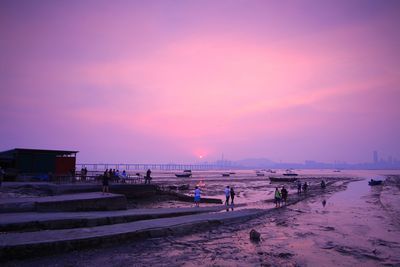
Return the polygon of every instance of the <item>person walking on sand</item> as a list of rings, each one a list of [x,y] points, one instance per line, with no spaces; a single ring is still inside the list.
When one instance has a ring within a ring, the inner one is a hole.
[[[297,193],[300,194],[301,194],[301,188],[302,186],[300,180],[298,180],[297,183]]]
[[[325,189],[326,188],[326,184],[324,180],[322,180],[321,183],[321,189]]]
[[[111,176],[111,172],[108,172],[106,170],[103,176],[102,183],[102,190],[103,194],[105,193],[109,193],[109,181]]]
[[[152,180],[151,175],[151,171],[149,168],[146,173],[145,180],[145,184],[150,184],[151,178]]]
[[[195,206],[198,207],[199,207],[199,205],[201,197],[201,191],[199,187],[197,186],[196,185],[194,192],[194,198]]]
[[[225,191],[224,189],[226,199],[225,204],[225,205],[229,205],[230,191],[230,187],[228,186],[226,186]]]
[[[285,187],[284,185],[281,190],[282,200],[286,207],[287,202],[288,192],[286,188]]]
[[[2,182],[4,178],[5,174],[5,173],[1,166],[0,167],[0,188],[2,186]]]
[[[231,186],[230,191],[231,205],[234,205],[234,201],[235,193],[233,187],[232,188]]]
[[[275,200],[276,208],[280,207],[281,199],[282,195],[281,197],[281,192],[280,192],[278,187],[276,187],[275,192]]]
[[[308,185],[307,182],[304,182],[303,187],[303,191],[305,195],[307,192]]]

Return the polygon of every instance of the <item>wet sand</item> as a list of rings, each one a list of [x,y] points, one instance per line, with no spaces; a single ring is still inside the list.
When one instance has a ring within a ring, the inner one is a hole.
[[[251,220],[243,224],[218,227],[184,236],[156,238],[138,242],[125,243],[117,246],[79,251],[40,258],[9,262],[4,266],[177,266],[400,266],[400,224],[398,212],[400,196],[399,190],[400,175],[389,176],[387,186],[369,187],[366,180],[352,182],[346,187],[346,182],[338,183],[324,194],[317,194],[288,207],[277,209],[262,217]],[[266,203],[246,189],[235,184],[242,197],[252,205],[272,207],[272,203]],[[253,242],[248,239],[251,228],[261,232],[261,242]],[[263,187],[273,189],[273,186],[252,181],[247,188],[256,188]],[[369,174],[360,173],[356,175],[352,174],[354,178],[371,178]],[[271,195],[264,191],[263,199]],[[210,194],[217,193],[209,189]],[[321,204],[325,199],[326,205]],[[156,206],[160,203],[152,204]]]

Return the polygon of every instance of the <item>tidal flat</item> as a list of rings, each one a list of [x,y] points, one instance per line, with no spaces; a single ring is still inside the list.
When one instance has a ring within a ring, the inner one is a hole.
[[[186,180],[169,179],[161,175],[154,181],[165,185],[189,183],[191,188],[201,180],[203,184],[203,195],[210,197],[223,197],[223,190],[226,185],[233,186],[237,192],[236,203],[248,205],[236,208],[243,209],[251,207],[270,209],[265,215],[241,223],[217,226],[181,236],[170,236],[123,243],[105,247],[100,247],[36,258],[6,262],[4,266],[400,266],[400,175],[394,171],[344,171],[333,175],[328,171],[301,171],[300,180],[309,182],[316,189],[322,178],[329,183],[326,191],[315,193],[312,186],[307,197],[291,205],[276,209],[271,201],[274,188],[283,184],[269,183],[267,177],[256,177],[249,172],[243,172],[229,178],[221,178],[216,175],[202,175]],[[135,204],[141,207],[157,208],[170,206],[179,207],[189,206],[194,204],[161,199],[160,201],[146,201]],[[377,179],[385,179],[384,186],[369,187],[367,181],[372,178]],[[253,228],[261,234],[261,240],[256,242],[249,240],[249,233]],[[295,184],[288,184],[289,192],[289,199],[297,194]],[[222,212],[235,212],[230,210]]]

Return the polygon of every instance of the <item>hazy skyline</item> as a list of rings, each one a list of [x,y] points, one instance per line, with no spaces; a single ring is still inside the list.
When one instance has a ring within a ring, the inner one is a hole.
[[[377,150],[380,155],[400,158],[400,108],[398,103],[400,99],[400,1],[153,1],[4,1],[0,3],[0,76],[1,110],[0,151],[17,147],[78,150],[78,162],[184,162],[209,161],[220,159],[222,154],[229,160],[264,157],[274,161],[301,162],[305,160],[361,162],[372,162],[372,151]]]

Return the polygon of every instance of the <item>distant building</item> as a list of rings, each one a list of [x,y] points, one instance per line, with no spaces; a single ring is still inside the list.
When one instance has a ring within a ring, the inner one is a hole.
[[[0,165],[6,169],[12,169],[21,174],[45,174],[52,173],[57,175],[61,175],[70,173],[72,169],[75,169],[77,151],[53,150],[32,149],[18,148],[1,152],[0,153]]]
[[[378,151],[373,151],[373,162],[374,164],[378,164]]]

